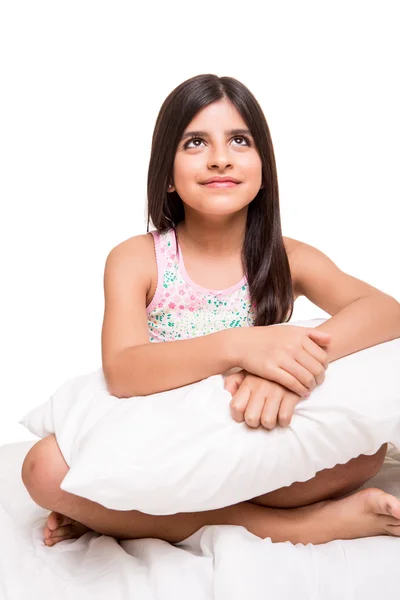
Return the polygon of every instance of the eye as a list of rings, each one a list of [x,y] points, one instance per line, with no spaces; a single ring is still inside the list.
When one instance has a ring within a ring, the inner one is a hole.
[[[189,141],[184,144],[184,149],[188,148],[191,143],[195,141],[203,141],[202,139],[197,137],[198,138],[195,137],[191,138],[190,137]],[[200,147],[197,145],[193,146],[192,145],[192,149],[194,147]]]
[[[199,141],[201,142],[205,141],[201,138],[197,137],[192,137],[189,141],[184,144],[183,148],[186,149],[190,147],[189,144],[190,144],[195,141]],[[251,146],[251,144],[250,139],[246,136],[242,135],[240,136],[236,136],[231,139],[238,140],[243,140],[245,141],[247,146]],[[197,148],[200,146],[198,145],[194,145],[196,146],[191,146],[191,148]],[[244,144],[238,144],[241,146]]]
[[[250,139],[246,136],[237,136],[234,138],[232,139],[239,140],[244,140],[249,147],[251,144]],[[240,145],[242,145],[241,143]]]

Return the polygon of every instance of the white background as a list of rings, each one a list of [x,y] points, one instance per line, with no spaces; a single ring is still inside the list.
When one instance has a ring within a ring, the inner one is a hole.
[[[48,1],[22,2],[15,0],[0,4],[0,154],[1,366],[2,378],[0,444],[37,439],[17,422],[28,410],[42,403],[69,378],[101,367],[101,331],[104,305],[103,278],[105,260],[110,250],[126,238],[146,232],[145,212],[147,169],[154,123],[163,100],[182,81],[202,73],[233,76],[243,82],[259,100],[271,130],[278,167],[283,234],[306,242],[322,250],[343,270],[400,299],[398,222],[399,184],[400,95],[398,63],[400,48],[396,15],[397,2],[340,1],[332,2],[189,2]],[[292,320],[330,316],[303,297],[297,300]]]

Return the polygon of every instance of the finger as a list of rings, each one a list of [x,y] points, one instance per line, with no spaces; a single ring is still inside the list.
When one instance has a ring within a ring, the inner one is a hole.
[[[298,395],[304,395],[304,393],[311,391],[316,387],[317,383],[314,374],[306,369],[299,361],[298,363],[297,356],[300,356],[300,350],[296,355],[296,357],[291,358],[288,354],[279,364],[279,367],[283,369],[292,376],[299,382],[304,386],[305,390]],[[294,388],[284,385],[286,387],[295,393],[299,393]]]
[[[282,398],[282,393],[271,393],[266,400],[264,406],[261,416],[261,423],[264,428],[271,430],[276,426],[278,413]]]
[[[224,382],[224,388],[232,394],[232,397],[236,393],[245,376],[238,373],[237,374],[233,374],[227,377],[226,378]]]
[[[293,359],[292,361],[286,363],[286,366],[282,364],[278,367],[274,365],[269,365],[267,376],[268,380],[276,382],[299,396],[304,396],[305,394],[310,392],[310,389],[300,381],[300,375],[307,382],[311,385],[311,378],[315,385],[315,378],[310,374]],[[309,374],[305,377],[304,373]],[[299,378],[297,378],[296,372],[299,376]]]
[[[329,369],[328,368],[329,362],[327,352],[320,346],[312,340],[306,337],[303,341],[303,348],[321,364],[324,365],[325,370]]]
[[[316,328],[308,328],[308,336],[318,344],[321,345],[326,346],[324,345],[329,345],[332,339],[332,335],[322,331]]]
[[[230,403],[230,407],[231,415],[234,420],[238,422],[244,422],[244,413],[250,398],[251,392],[249,388],[245,385],[241,386],[232,399]]]
[[[300,398],[293,394],[285,394],[280,405],[278,417],[279,425],[285,427],[289,425],[291,421],[294,410],[295,407],[300,400]]]
[[[314,376],[317,385],[321,384],[325,379],[325,369],[323,365],[305,350],[300,350],[296,355],[295,360],[302,366],[310,373]]]
[[[252,392],[251,396],[246,408],[245,412],[244,419],[247,425],[254,428],[258,428],[260,425],[261,416],[264,406],[266,398],[265,397],[265,391],[261,389],[256,392]]]

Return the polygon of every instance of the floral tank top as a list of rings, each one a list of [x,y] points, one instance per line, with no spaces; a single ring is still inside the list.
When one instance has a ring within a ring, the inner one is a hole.
[[[254,325],[256,315],[254,307],[251,303],[246,275],[236,284],[227,289],[219,290],[206,289],[193,282],[186,271],[181,250],[173,227],[161,233],[156,230],[151,232],[154,242],[158,274],[157,287],[153,298],[146,309],[147,313],[150,342],[159,342],[188,339],[213,333],[223,329],[250,326]]]

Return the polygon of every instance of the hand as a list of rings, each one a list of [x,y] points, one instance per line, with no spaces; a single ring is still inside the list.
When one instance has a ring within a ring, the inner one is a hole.
[[[316,329],[287,325],[274,325],[272,326],[256,326],[233,329],[235,337],[232,343],[236,353],[234,364],[244,369],[248,372],[270,381],[274,381],[295,394],[302,396],[313,389],[325,380],[325,371],[328,367],[328,354],[323,350],[331,341],[330,335]]]
[[[239,423],[245,421],[247,425],[253,428],[258,428],[260,424],[266,429],[271,430],[278,424],[284,427],[290,424],[295,407],[303,398],[278,384],[248,373],[243,370],[225,377],[224,388],[232,394],[232,399],[230,405],[232,418]]]

